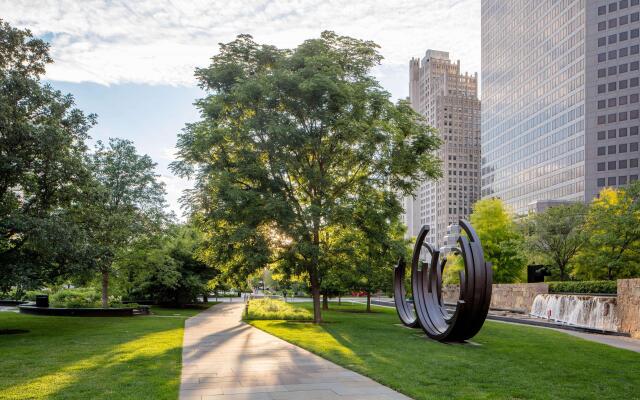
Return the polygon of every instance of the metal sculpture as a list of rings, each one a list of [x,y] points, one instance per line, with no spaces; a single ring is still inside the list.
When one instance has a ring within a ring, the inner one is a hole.
[[[460,271],[460,293],[454,309],[450,314],[442,298],[442,276],[448,258],[425,241],[430,229],[428,225],[423,226],[416,240],[411,261],[411,279],[413,295],[413,308],[406,300],[405,276],[406,266],[404,260],[400,259],[394,273],[394,296],[397,312],[403,324],[409,327],[421,327],[430,338],[440,341],[459,342],[467,340],[474,336],[481,328],[487,315],[491,299],[492,281],[492,271],[490,263],[485,262],[480,240],[473,228],[466,220],[460,220],[459,225],[467,235],[457,235],[457,246],[444,249],[461,255],[464,262],[464,270]]]

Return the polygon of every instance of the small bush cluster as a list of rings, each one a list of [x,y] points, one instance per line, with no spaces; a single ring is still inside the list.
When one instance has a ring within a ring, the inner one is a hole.
[[[617,281],[567,281],[565,282],[549,282],[549,293],[574,293],[597,294],[617,294]]]
[[[63,289],[58,291],[50,296],[50,306],[58,308],[92,308],[101,306],[101,296],[99,292],[92,288],[77,288],[75,289]]]
[[[267,299],[255,299],[249,301],[246,314],[245,312],[245,319],[250,320],[284,320],[307,321],[312,320],[312,315],[309,310],[297,307],[294,306],[281,300]]]

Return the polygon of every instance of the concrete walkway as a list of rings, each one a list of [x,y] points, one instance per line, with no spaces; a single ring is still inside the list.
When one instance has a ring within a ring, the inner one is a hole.
[[[181,400],[303,400],[392,400],[408,398],[370,379],[341,367],[309,352],[241,322],[244,303],[221,303],[187,320],[185,326],[180,396]]]

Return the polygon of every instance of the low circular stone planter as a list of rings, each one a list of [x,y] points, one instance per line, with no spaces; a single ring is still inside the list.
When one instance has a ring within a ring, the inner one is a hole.
[[[42,307],[38,307],[32,304],[18,306],[20,313],[35,315],[58,316],[92,317],[124,317],[133,316],[136,309],[132,308],[62,308]]]
[[[19,306],[19,305],[27,303],[26,301],[14,300],[0,300],[0,306],[5,306],[10,307]]]

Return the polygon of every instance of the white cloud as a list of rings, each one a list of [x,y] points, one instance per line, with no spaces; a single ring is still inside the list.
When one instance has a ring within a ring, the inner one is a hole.
[[[170,175],[160,174],[159,181],[164,183],[167,194],[166,199],[169,206],[170,210],[174,212],[179,220],[184,220],[183,209],[180,200],[184,192],[184,190],[193,188],[193,182],[182,178]]]
[[[137,2],[97,0],[86,1],[68,0],[0,0],[0,15],[9,22],[20,27],[27,27],[50,41],[55,62],[48,70],[47,77],[53,80],[115,84],[129,82],[153,84],[194,85],[193,67],[207,65],[211,56],[217,52],[219,42],[228,42],[241,33],[251,33],[257,41],[284,47],[293,47],[305,39],[318,36],[320,31],[329,29],[339,33],[376,41],[381,47],[385,72],[402,71],[403,75],[382,73],[381,81],[398,81],[393,86],[406,79],[406,69],[410,58],[422,56],[427,48],[450,51],[452,57],[461,59],[463,69],[473,72],[480,70],[480,0],[369,0],[351,1],[283,0],[215,1],[141,0]],[[406,90],[393,95],[406,95]]]

